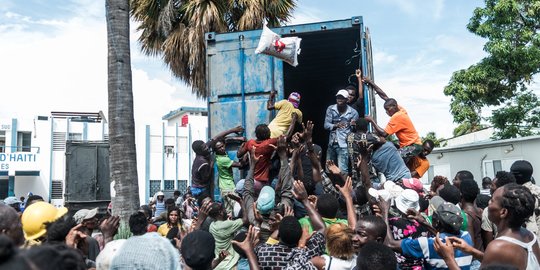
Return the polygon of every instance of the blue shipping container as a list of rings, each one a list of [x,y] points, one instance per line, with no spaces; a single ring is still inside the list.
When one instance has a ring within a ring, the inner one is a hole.
[[[369,33],[364,25],[362,17],[354,17],[350,19],[280,27],[271,30],[283,37],[296,36],[302,38],[301,53],[298,57],[299,66],[293,67],[274,57],[255,53],[262,30],[225,33],[206,33],[207,51],[207,74],[209,125],[209,137],[240,124],[246,128],[246,138],[253,138],[256,125],[270,122],[275,113],[266,109],[266,102],[271,91],[277,91],[276,102],[286,97],[292,92],[299,92],[302,98],[299,108],[303,113],[303,121],[311,120],[315,123],[314,141],[325,149],[329,135],[324,130],[323,126],[326,109],[329,105],[335,104],[335,95],[338,90],[344,88],[351,82],[356,84],[355,70],[361,68],[364,75],[373,79],[372,54]],[[363,114],[375,115],[375,105],[372,91],[364,85],[365,107]],[[231,149],[230,153],[231,159],[237,154]]]

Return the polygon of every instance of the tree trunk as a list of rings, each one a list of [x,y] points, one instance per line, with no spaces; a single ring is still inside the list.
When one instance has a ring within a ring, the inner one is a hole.
[[[109,114],[110,174],[111,181],[115,181],[114,188],[117,194],[113,199],[113,214],[120,216],[124,224],[128,224],[129,216],[139,208],[138,182],[136,160],[135,129],[133,107],[132,78],[130,55],[129,0],[106,0],[106,12],[108,47],[108,110]]]

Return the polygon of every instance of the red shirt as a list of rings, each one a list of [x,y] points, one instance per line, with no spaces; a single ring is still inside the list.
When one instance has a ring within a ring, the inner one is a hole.
[[[277,146],[277,138],[273,138],[258,142],[252,139],[247,142],[244,147],[244,150],[250,151],[254,145],[256,147],[255,154],[257,156],[261,156],[255,167],[254,175],[254,179],[258,181],[267,182],[269,179],[269,173],[271,166],[271,157],[275,149],[271,145]]]

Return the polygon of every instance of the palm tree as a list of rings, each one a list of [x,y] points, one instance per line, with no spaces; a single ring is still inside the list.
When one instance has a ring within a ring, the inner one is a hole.
[[[160,56],[175,76],[191,85],[193,93],[202,98],[207,98],[206,84],[206,55],[204,33],[209,32],[216,32],[239,31],[262,28],[263,22],[267,21],[270,27],[279,26],[288,21],[296,4],[294,0],[131,0],[131,14],[133,19],[140,23],[138,30],[142,32],[139,40],[143,53],[152,56]]]
[[[129,216],[139,208],[138,182],[136,160],[135,133],[133,107],[132,78],[130,55],[129,24],[129,0],[106,0],[106,12],[108,47],[108,83],[109,137],[110,151],[109,155],[110,169],[110,179],[115,182],[116,195],[113,200],[113,214],[120,216],[124,224],[128,223]]]

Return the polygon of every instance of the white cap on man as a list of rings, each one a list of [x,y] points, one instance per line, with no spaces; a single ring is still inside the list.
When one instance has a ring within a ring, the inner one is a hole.
[[[344,89],[342,89],[338,91],[336,95],[337,96],[341,96],[339,95],[343,96],[346,99],[350,98],[349,97],[348,91]]]

